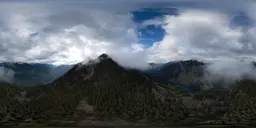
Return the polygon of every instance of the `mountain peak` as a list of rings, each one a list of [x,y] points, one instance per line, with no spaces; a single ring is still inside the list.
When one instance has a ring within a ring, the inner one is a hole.
[[[105,53],[101,54],[98,58],[98,59],[102,59],[100,60],[105,59],[111,58]]]

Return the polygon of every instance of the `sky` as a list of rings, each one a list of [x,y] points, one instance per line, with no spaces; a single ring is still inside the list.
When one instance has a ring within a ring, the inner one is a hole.
[[[0,3],[0,62],[27,62],[46,63],[58,65],[65,64],[73,64],[99,56],[103,53],[107,53],[115,60],[122,65],[129,67],[142,68],[146,68],[149,62],[162,63],[179,60],[196,59],[200,60],[243,61],[256,61],[256,37],[254,36],[256,32],[256,1],[250,0],[103,0],[56,0],[52,1],[48,0],[26,0],[22,1],[14,0],[2,0]]]

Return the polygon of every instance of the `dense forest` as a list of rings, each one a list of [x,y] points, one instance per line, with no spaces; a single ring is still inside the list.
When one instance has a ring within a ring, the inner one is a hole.
[[[41,85],[32,87],[26,86],[21,87],[5,83],[1,83],[0,90],[0,124],[27,122],[40,123],[46,123],[54,120],[78,122],[84,120],[110,121],[121,120],[137,123],[155,123],[178,124],[198,124],[202,123],[211,124],[230,124],[245,123],[252,124],[256,119],[256,82],[252,80],[242,80],[234,83],[226,88],[219,86],[206,90],[202,90],[198,92],[185,92],[176,85],[168,85],[154,80],[136,70],[123,68],[105,54],[98,58],[101,62],[93,62],[96,60],[92,60],[87,64],[78,63],[64,75],[53,82],[45,85]]]

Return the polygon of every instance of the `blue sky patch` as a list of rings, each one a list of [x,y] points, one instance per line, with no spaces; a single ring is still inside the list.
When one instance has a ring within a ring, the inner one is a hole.
[[[148,26],[141,28],[137,30],[137,33],[140,33],[136,35],[138,35],[139,39],[139,43],[141,43],[145,45],[146,47],[150,47],[152,44],[153,43],[159,41],[161,41],[165,35],[165,31],[163,30],[161,26],[152,25],[148,25]]]
[[[165,32],[161,26],[162,25],[153,25],[141,26],[141,24],[147,20],[155,19],[156,18],[160,18],[158,19],[164,18],[165,15],[178,15],[178,9],[174,8],[167,8],[163,9],[153,8],[152,8],[141,9],[143,10],[134,11],[132,12],[133,16],[133,21],[138,25],[136,29],[137,29],[137,35],[139,39],[139,42],[137,42],[143,44],[147,47],[150,47],[154,42],[161,41],[163,38],[165,34]]]
[[[33,32],[35,33],[32,33],[28,36],[31,38],[32,38],[38,35],[40,33],[37,32]]]
[[[240,12],[236,14],[233,18],[230,23],[230,27],[232,28],[241,27],[246,28],[244,29],[251,27],[253,25],[253,21],[252,20],[247,14],[243,12]]]

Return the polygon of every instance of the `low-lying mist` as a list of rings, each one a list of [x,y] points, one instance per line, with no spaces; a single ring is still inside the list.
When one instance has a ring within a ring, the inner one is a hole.
[[[242,60],[244,61],[238,60],[216,60],[211,62],[207,61],[200,61],[205,63],[204,69],[204,75],[202,79],[204,81],[206,81],[210,83],[220,83],[220,81],[222,85],[227,85],[231,84],[236,81],[244,79],[251,79],[256,80],[256,65],[254,65],[253,61],[248,61]],[[118,54],[114,53],[110,53],[108,54],[110,58],[111,58],[121,66],[127,68],[128,68],[136,69],[144,71],[152,68],[148,62],[145,54],[131,53],[128,54],[119,52]],[[96,59],[94,60],[96,61],[91,61],[91,63],[93,62],[97,63],[101,61]],[[89,61],[85,61],[87,62],[82,64],[85,64]]]
[[[228,60],[222,61],[224,60],[219,60],[210,63],[206,65],[204,79],[210,82],[214,83],[218,82],[222,82],[222,85],[228,85],[233,83],[236,81],[244,79],[249,79],[256,80],[256,67],[253,63],[252,61],[240,61],[236,60],[230,61],[232,60]]]
[[[0,81],[4,81],[9,83],[13,83],[14,73],[16,73],[12,70],[4,67],[0,67]]]

